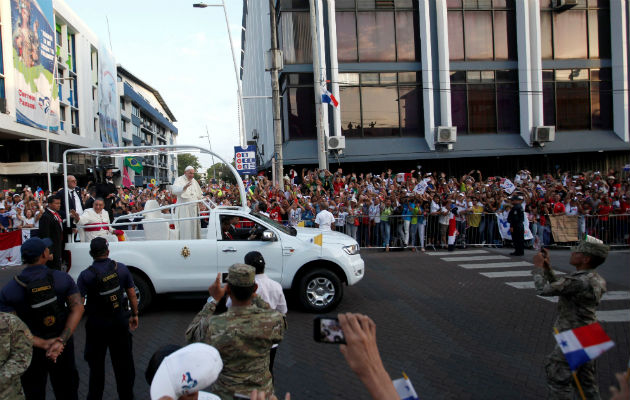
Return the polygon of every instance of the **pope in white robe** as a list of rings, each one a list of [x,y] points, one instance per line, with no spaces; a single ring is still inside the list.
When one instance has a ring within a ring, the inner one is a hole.
[[[172,193],[177,196],[177,204],[200,200],[204,197],[200,186],[194,178],[195,169],[191,166],[187,166],[184,174],[176,179],[172,186]],[[177,226],[179,233],[179,239],[201,239],[201,225],[199,219],[191,220],[177,221]],[[199,217],[199,203],[175,207],[175,219]]]
[[[110,221],[108,212],[104,210],[104,201],[101,199],[96,199],[93,204],[93,208],[86,209],[80,216],[75,211],[71,210],[71,214],[75,221],[79,232],[81,242],[88,243],[93,239],[97,237],[104,237],[110,242],[115,242],[119,240],[114,233],[114,228],[105,225],[110,224]]]

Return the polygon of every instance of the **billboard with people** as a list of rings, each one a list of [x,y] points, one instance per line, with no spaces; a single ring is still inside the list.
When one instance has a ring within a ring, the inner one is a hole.
[[[119,145],[118,129],[119,101],[119,97],[117,93],[117,71],[113,56],[103,43],[99,48],[98,60],[99,76],[99,124],[101,141],[104,147],[115,147]]]
[[[55,56],[55,37],[53,8],[51,0],[11,0],[12,27],[13,61],[15,72],[16,108],[16,122],[46,130],[57,131],[59,123],[59,100],[57,86],[54,78]]]

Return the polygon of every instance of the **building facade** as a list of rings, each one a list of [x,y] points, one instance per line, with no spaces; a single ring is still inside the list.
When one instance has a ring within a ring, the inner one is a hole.
[[[120,131],[122,135],[123,146],[160,145],[171,145],[176,144],[178,131],[174,124],[176,119],[158,91],[153,88],[119,65],[117,69],[118,73],[118,92],[120,96]],[[156,183],[171,183],[177,176],[177,159],[175,155],[162,154],[157,156],[143,157],[136,157],[143,167],[142,173],[136,173],[129,171],[132,182],[137,186],[145,186],[154,179]]]
[[[278,35],[284,63],[280,78],[282,101],[283,151],[284,164],[318,164],[318,124],[327,136],[345,136],[345,150],[328,154],[328,162],[357,164],[392,161],[416,165],[416,161],[465,165],[471,158],[492,163],[548,166],[558,162],[565,168],[598,168],[613,163],[628,163],[630,149],[628,103],[628,0],[578,0],[575,5],[549,0],[277,0]],[[271,85],[262,54],[270,48],[268,2],[243,0],[242,73],[247,140],[258,142],[262,167],[269,166],[273,151],[273,128],[271,118],[271,100],[247,99],[247,96],[271,96]],[[316,104],[325,80],[328,88],[339,100],[339,111],[325,105],[320,112]],[[554,126],[555,136],[546,141],[538,127]],[[311,18],[311,5],[317,14]]]
[[[51,188],[55,190],[63,185],[62,152],[72,148],[103,147],[120,146],[134,143],[133,126],[139,126],[140,113],[135,124],[130,115],[133,102],[148,116],[146,130],[152,131],[148,123],[162,123],[151,136],[152,143],[174,142],[178,130],[172,124],[175,120],[158,92],[133,76],[123,82],[116,79],[117,73],[114,57],[103,43],[63,0],[0,0],[0,189],[19,189],[23,186],[46,188],[47,172],[51,174]],[[69,160],[69,172],[78,176],[80,185],[85,185],[92,177],[87,175],[94,162],[90,157],[73,154]],[[172,161],[161,158],[147,168],[147,177],[158,179],[172,177]],[[121,109],[120,99],[124,100],[129,109]],[[122,168],[122,160],[116,160],[117,167]]]

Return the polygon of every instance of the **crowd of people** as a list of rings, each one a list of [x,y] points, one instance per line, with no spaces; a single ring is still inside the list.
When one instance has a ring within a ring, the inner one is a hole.
[[[478,169],[459,176],[448,176],[445,172],[423,171],[419,165],[417,170],[395,173],[391,169],[380,173],[344,173],[341,168],[336,171],[313,169],[289,170],[282,188],[274,187],[270,179],[263,175],[245,179],[248,207],[268,214],[271,218],[287,225],[313,227],[317,224],[316,217],[325,209],[334,217],[334,222],[323,224],[354,237],[363,247],[409,247],[413,250],[429,247],[437,249],[447,246],[449,219],[455,218],[459,244],[463,246],[475,244],[502,245],[505,240],[498,227],[498,216],[506,216],[513,204],[508,200],[513,192],[522,195],[532,237],[530,245],[548,245],[554,242],[549,215],[577,216],[579,236],[586,234],[599,238],[608,244],[628,244],[630,201],[628,173],[611,168],[607,171],[570,172],[557,169],[552,173],[534,175],[526,169],[518,171],[512,176],[484,176]],[[107,207],[110,219],[123,216],[118,229],[142,229],[141,220],[123,217],[142,211],[147,201],[153,199],[160,205],[174,204],[178,199],[173,191],[163,187],[119,187],[112,189],[111,207]],[[46,193],[36,192],[27,187],[20,192],[10,191],[0,194],[0,231],[21,228],[37,229],[46,204]],[[241,203],[237,185],[219,181],[200,186],[202,196],[209,196],[217,205],[233,205]],[[97,196],[97,184],[79,191],[82,204],[89,208]],[[62,198],[61,217],[66,218]]]
[[[111,352],[119,398],[132,398],[135,374],[130,332],[139,327],[138,308],[133,279],[125,265],[109,258],[108,241],[116,240],[117,230],[108,225],[114,218],[122,217],[122,230],[142,229],[142,218],[132,214],[144,210],[149,200],[163,206],[187,201],[181,194],[191,187],[193,170],[186,168],[186,179],[172,187],[116,187],[109,172],[107,182],[78,189],[76,177],[68,176],[68,195],[61,189],[52,193],[24,188],[21,193],[7,192],[0,201],[3,232],[18,229],[29,232],[20,249],[26,268],[0,291],[0,311],[14,313],[23,321],[0,313],[1,333],[10,336],[15,344],[16,360],[0,377],[20,378],[3,381],[0,392],[19,397],[24,389],[27,399],[43,398],[48,375],[57,398],[77,399],[78,375],[74,359],[73,335],[84,313],[87,317],[85,358],[90,369],[88,398],[101,399],[103,394],[105,354]],[[567,215],[597,221],[594,226],[579,221],[583,234],[593,234],[609,242],[628,240],[628,180],[612,169],[603,176],[598,171],[575,174],[561,171],[536,177],[524,169],[511,178],[493,176],[485,179],[478,169],[458,177],[418,169],[405,173],[358,174],[317,170],[290,171],[282,188],[277,188],[263,175],[246,179],[247,206],[279,222],[296,227],[302,226],[344,231],[365,245],[388,248],[397,245],[419,248],[445,246],[456,235],[464,245],[491,241],[499,233],[495,217],[519,206],[519,215],[527,215],[530,231],[544,244],[550,215]],[[264,276],[265,264],[261,254],[253,251],[246,256],[243,264],[231,265],[224,286],[219,273],[210,287],[208,301],[187,328],[184,336],[190,345],[181,349],[176,346],[160,349],[146,375],[153,399],[230,399],[237,395],[265,398],[273,391],[273,350],[283,339],[287,329],[286,302],[280,286]],[[535,282],[539,295],[560,296],[558,329],[570,329],[595,322],[595,311],[606,285],[594,269],[605,261],[609,247],[595,239],[579,247],[570,258],[577,271],[561,279],[554,275],[546,249],[535,257]],[[398,399],[396,388],[382,365],[375,338],[375,324],[366,315],[343,314],[338,317],[346,342],[340,350],[374,399]],[[93,264],[81,273],[77,282],[61,270],[62,234],[72,235],[81,224],[91,236],[80,237],[89,243]],[[238,187],[222,181],[198,187],[197,199],[206,197],[199,214],[203,218],[206,204],[237,205],[241,201]],[[558,348],[548,358],[548,381],[550,392],[567,393],[572,383]],[[586,364],[578,373],[590,394],[598,392],[593,365]],[[574,316],[568,303],[585,306],[590,312]],[[575,281],[582,279],[589,282],[578,287],[583,296],[576,296]],[[627,396],[627,375],[619,378],[621,388]],[[198,391],[211,383],[213,394]],[[206,362],[194,365],[193,353]],[[66,218],[71,218],[70,227],[63,228]],[[71,213],[65,215],[65,201]],[[129,304],[120,301],[126,295]]]

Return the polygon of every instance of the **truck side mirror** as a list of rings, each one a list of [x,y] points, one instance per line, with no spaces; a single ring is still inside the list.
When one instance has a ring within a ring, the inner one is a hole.
[[[262,241],[277,241],[278,239],[274,232],[269,230],[265,230],[262,235]]]

